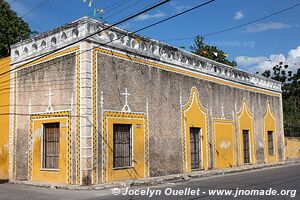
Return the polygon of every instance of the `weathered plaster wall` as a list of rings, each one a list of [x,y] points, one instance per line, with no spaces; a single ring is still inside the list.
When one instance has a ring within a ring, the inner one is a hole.
[[[30,113],[46,112],[49,99],[47,95],[51,86],[53,111],[68,110],[72,110],[72,114],[75,115],[76,91],[76,76],[75,72],[76,62],[76,58],[74,53],[54,59],[17,71],[17,103],[16,101],[17,109],[17,122],[16,126],[17,130],[16,161],[16,178],[19,180],[26,180],[28,173],[28,147],[30,119]],[[73,116],[71,129],[72,137],[72,153],[73,157],[72,161],[73,165],[73,177],[75,177],[74,171],[76,171],[74,165],[76,163],[75,158],[75,119]]]
[[[285,137],[285,153],[286,159],[296,158],[300,158],[300,138],[298,137]]]
[[[4,74],[6,75],[1,75],[0,80],[0,179],[9,179],[8,174],[9,154],[9,121],[9,104],[10,92],[11,92],[9,79],[10,77],[9,73]],[[0,72],[1,74],[6,72],[10,70],[10,57],[0,59]]]
[[[181,173],[183,168],[182,163],[181,122],[181,114],[180,103],[185,104],[189,101],[191,88],[194,86],[198,89],[201,104],[208,110],[208,134],[212,136],[212,119],[224,117],[226,119],[232,120],[235,128],[235,135],[237,134],[237,114],[241,110],[243,97],[246,99],[250,111],[254,116],[254,132],[255,152],[256,162],[260,163],[264,162],[264,151],[263,118],[267,108],[266,103],[269,98],[271,108],[276,120],[276,126],[278,158],[283,159],[282,123],[281,118],[280,97],[271,96],[256,92],[247,91],[226,85],[222,85],[209,81],[171,72],[130,61],[125,60],[99,53],[97,57],[98,89],[98,102],[100,102],[101,91],[103,93],[104,101],[103,110],[121,110],[124,104],[124,98],[121,94],[127,87],[131,96],[129,96],[129,106],[133,112],[146,112],[146,98],[149,102],[149,121],[150,153],[149,157],[150,161],[150,176],[155,176],[176,173]],[[98,109],[98,120],[100,123],[101,109]],[[211,162],[214,155],[212,150],[210,150]],[[101,167],[101,152],[100,150],[99,164]],[[215,167],[213,161],[209,168]],[[209,144],[212,144],[212,137],[210,138]],[[99,138],[101,138],[101,128],[100,130]],[[235,141],[237,144],[237,137],[235,136]],[[238,151],[238,145],[236,145],[236,151]]]

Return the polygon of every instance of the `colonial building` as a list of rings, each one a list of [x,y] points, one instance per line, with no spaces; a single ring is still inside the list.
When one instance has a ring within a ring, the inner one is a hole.
[[[105,29],[108,25],[92,19],[85,17],[73,22],[12,46],[11,66],[12,70],[10,86],[13,90],[10,99],[10,113],[16,113],[10,116],[10,179],[40,182],[87,185],[179,173],[188,173],[192,171],[225,168],[243,165],[278,161],[284,159],[284,146],[281,83],[218,63],[157,41],[127,32],[119,28],[112,28],[87,39],[81,39],[96,31]]]

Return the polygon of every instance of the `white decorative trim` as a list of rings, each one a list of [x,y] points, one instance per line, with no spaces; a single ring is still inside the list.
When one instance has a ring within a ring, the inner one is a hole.
[[[127,31],[116,27],[114,27],[88,38],[87,41],[91,41],[97,44],[111,42],[107,45],[114,49],[122,49],[122,51],[130,52],[135,55],[137,54],[143,57],[146,57],[176,66],[201,73],[208,74],[219,78],[269,90],[281,93],[281,83],[273,80],[232,67],[194,54],[158,41],[149,39],[139,35],[131,34]],[[77,41],[109,26],[109,25],[87,17],[83,17],[75,21],[63,26],[25,41],[16,44],[11,46],[12,58],[12,64],[19,63],[30,58],[37,57],[54,50],[59,49],[66,45]],[[62,35],[67,35],[68,40],[61,42],[63,39]],[[32,47],[38,43],[36,51],[31,51]],[[28,53],[24,54],[23,52],[26,47]],[[53,43],[53,38],[56,38],[57,43]],[[44,47],[40,46],[44,43]]]
[[[128,93],[128,89],[126,88],[125,87],[125,92],[120,94],[124,96],[125,96],[125,103],[122,109],[122,112],[131,112],[131,110],[128,104],[128,98],[131,94]]]
[[[103,173],[104,168],[103,164],[104,156],[103,152],[104,148],[103,136],[104,132],[103,127],[101,129],[101,135],[102,137],[101,142],[102,140],[101,144],[102,142],[101,149],[101,155],[102,157],[101,164],[102,162],[101,167],[102,169],[101,174],[102,184],[104,181],[104,177],[102,171]],[[101,121],[100,119],[101,124],[103,123],[104,107],[104,102],[103,91],[101,91],[100,94],[100,101],[101,117]]]
[[[51,92],[51,88],[49,85],[49,93],[46,94],[47,97],[48,95],[48,105],[46,111],[47,112],[54,112],[53,108],[52,107],[52,96],[55,94]]]

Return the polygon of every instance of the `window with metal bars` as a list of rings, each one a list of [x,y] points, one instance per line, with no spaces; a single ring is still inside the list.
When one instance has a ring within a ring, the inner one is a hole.
[[[43,160],[42,165],[44,169],[58,169],[59,167],[59,146],[60,134],[60,130],[59,123],[46,123],[45,125],[44,123],[43,143]]]
[[[201,147],[200,134],[201,129],[200,128],[196,128],[192,127],[190,129],[190,142],[191,160],[191,169],[199,169],[200,165],[200,151]]]
[[[272,156],[274,155],[274,148],[273,135],[273,131],[268,131],[268,154]]]
[[[114,124],[113,127],[113,167],[116,168],[122,168],[131,167],[132,165],[132,125],[128,124]]]
[[[243,144],[244,160],[245,165],[246,163],[250,163],[250,153],[249,138],[249,130],[243,130]]]

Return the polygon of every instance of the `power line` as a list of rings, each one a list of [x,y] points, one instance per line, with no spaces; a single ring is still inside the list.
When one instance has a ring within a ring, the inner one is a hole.
[[[104,30],[96,31],[95,33],[91,34],[90,35],[86,37],[81,40],[77,41],[75,44],[90,37],[99,33],[112,27],[122,23],[135,17],[143,13],[153,9],[166,3],[170,1],[171,0],[165,0],[147,9],[129,17],[103,29]],[[27,116],[28,114],[9,113],[3,113],[6,115],[23,115]],[[86,118],[93,127],[95,127],[95,126],[87,117],[83,116],[75,116],[78,117],[82,117]],[[96,131],[102,138],[103,140],[103,136],[102,135],[96,127]],[[106,144],[109,149],[113,150],[107,142],[106,140],[105,142]],[[68,46],[67,44],[64,48],[68,47],[70,45],[70,46],[73,44],[69,44]],[[131,176],[130,172],[129,175]],[[44,54],[43,58],[45,56]],[[3,74],[2,72],[1,76]],[[2,114],[0,114],[0,115],[4,115]],[[55,50],[58,51],[60,50]],[[11,73],[11,70],[10,71]]]
[[[225,32],[229,31],[245,26],[252,24],[256,22],[261,21],[263,20],[279,14],[287,11],[297,7],[300,5],[300,3],[299,3],[297,4],[296,4],[292,6],[287,8],[271,14],[264,17],[260,18],[257,19],[240,25],[233,27],[229,28],[219,31],[214,32],[207,34],[204,35],[204,37],[210,36]]]
[[[191,11],[202,6],[204,6],[208,4],[208,3],[212,3],[214,1],[209,1],[205,3],[204,3],[182,12],[167,18],[158,22],[152,24],[146,27],[148,28],[156,25],[160,23],[164,22],[173,18],[177,16],[179,16],[186,13]],[[145,27],[143,28],[142,28],[130,34],[132,34],[138,32],[147,28]],[[113,42],[114,40],[111,41],[101,45],[103,45],[103,46],[108,44],[109,43]],[[90,49],[85,51],[85,52],[93,50],[96,47],[94,47]],[[168,98],[161,92],[162,96],[166,99]],[[174,110],[177,107],[172,104],[171,104]],[[155,83],[151,83],[154,85],[155,85]],[[46,66],[42,68],[48,67]],[[122,36],[124,37],[127,35]],[[120,39],[120,38],[121,37],[117,38]],[[92,122],[91,124],[93,125]],[[100,46],[99,44],[98,46]],[[40,67],[39,69],[41,69]]]
[[[67,115],[71,118],[85,118],[92,127],[93,128],[95,128],[95,130],[97,133],[101,138],[101,140],[98,140],[98,142],[101,141],[107,145],[107,148],[111,151],[113,152],[114,150],[112,146],[108,144],[108,139],[113,139],[112,136],[111,136],[105,140],[102,134],[94,123],[91,122],[87,116],[77,115],[73,115],[69,114]],[[10,115],[17,116],[32,116],[32,114],[26,113],[11,113],[7,112],[9,113],[0,113],[0,116],[12,116]],[[144,152],[139,152],[138,154],[137,152],[135,156],[138,158],[140,158],[144,156]],[[39,116],[48,116],[46,117],[53,116],[58,116],[54,114],[48,114],[44,113],[46,114],[39,114]],[[126,172],[133,180],[134,178],[131,173],[127,170],[126,171]],[[134,144],[137,145],[139,147],[141,147],[142,144]],[[118,164],[120,164],[118,160],[114,161]],[[134,162],[133,159],[132,162]],[[98,149],[97,151],[99,151]],[[135,170],[134,168],[133,170]]]
[[[116,9],[121,6],[126,5],[126,3],[127,3],[131,0],[126,0],[124,3],[124,0],[121,4],[110,9],[108,10],[111,11],[112,11]]]
[[[45,57],[61,50],[74,45],[89,38],[102,32],[112,28],[127,21],[136,17],[142,14],[160,6],[165,4],[171,0],[163,0],[163,1],[152,6],[135,14],[124,19],[120,21],[108,26],[103,29],[90,34],[87,36],[83,37],[83,38],[64,46],[49,52],[40,57],[33,60],[30,62],[33,62]],[[6,74],[14,71],[21,68],[27,64],[23,64],[13,69],[7,71],[0,74],[0,76],[2,76]],[[24,61],[25,60],[21,61],[24,62]]]
[[[112,7],[116,8],[122,6],[123,0],[120,1],[115,3],[109,6],[102,8],[104,9]],[[127,9],[128,8],[124,9],[122,11],[116,12],[112,15],[120,14],[118,13],[120,13]],[[92,17],[93,15],[93,13],[91,13],[86,16]],[[72,30],[71,30],[67,32],[64,33],[68,34],[72,32]],[[34,10],[38,8],[37,7],[41,7],[42,6],[40,3],[40,5],[35,8],[34,9]],[[84,30],[80,30],[79,33],[82,32],[86,31]],[[56,44],[58,44],[63,42],[65,41],[61,41]],[[105,12],[108,13],[111,11],[109,10],[107,11]],[[32,50],[27,53],[33,52],[33,50]],[[5,63],[6,64],[10,63],[9,62],[9,61]],[[29,14],[29,12],[27,13],[24,15]],[[21,18],[25,17],[23,16],[21,17],[19,18]],[[42,3],[45,4],[45,3],[46,2]],[[118,4],[122,3],[121,4],[121,5]],[[105,20],[107,20],[106,17]],[[75,20],[78,18],[74,19]]]
[[[16,79],[34,72],[45,68],[51,65],[51,64],[49,65],[47,65],[29,72],[23,74],[8,80],[0,82],[0,84],[3,84],[11,81],[12,80]],[[94,48],[87,50],[80,53],[78,54],[81,54],[85,52],[86,52],[90,51]],[[62,60],[63,61],[69,59],[69,57],[67,57]],[[52,64],[56,64],[60,62],[59,60],[58,62],[52,63]],[[151,3],[150,7],[152,5]],[[136,13],[138,13],[137,11]]]
[[[157,25],[161,23],[169,20],[186,13],[196,9],[197,8],[204,6],[217,0],[212,0],[198,5],[192,8],[185,11],[179,13],[167,18],[154,23],[149,25],[148,26],[137,30],[129,34],[130,35],[131,35],[138,32],[146,29],[147,28]],[[125,36],[119,37],[106,43],[102,44],[101,44],[96,47],[102,46],[104,46],[116,40],[123,38],[128,35],[123,35]],[[87,50],[85,50],[79,54],[84,53],[92,50],[97,47],[92,48]],[[48,67],[47,65],[41,68],[38,69],[42,69]],[[139,15],[138,13],[133,16]],[[15,78],[19,78],[21,76],[19,76]],[[30,73],[34,72],[32,71],[33,72],[28,72]],[[29,74],[27,73],[28,74],[23,74],[25,75]],[[37,70],[36,68],[35,72]],[[57,61],[60,62],[62,61]],[[34,62],[33,60],[32,62]],[[1,77],[1,73],[0,75]],[[14,77],[13,79],[15,79]]]
[[[10,6],[18,0],[15,0],[9,3]]]
[[[300,4],[300,3],[297,3],[297,4],[273,13],[263,17],[256,19],[240,25],[235,26],[218,31],[213,32],[202,35],[204,37],[206,37],[222,33],[226,32],[246,26],[263,20],[274,16],[290,10],[295,8],[299,6]],[[192,39],[196,38],[194,37],[185,37],[187,38],[183,38],[165,39],[161,41],[176,41]]]
[[[126,10],[130,8],[135,5],[136,5],[143,1],[144,0],[139,0],[135,2],[134,2],[126,7],[127,8],[123,9],[120,11],[114,13],[105,18],[105,20],[106,20],[116,15],[117,14],[118,14],[125,11]]]
[[[41,7],[45,4],[49,2],[51,0],[46,0],[44,1],[40,4],[39,4],[28,12],[21,16],[21,18],[23,18],[34,11],[35,10]]]
[[[111,8],[117,5],[123,4],[123,1],[125,0],[122,0],[118,1],[113,4],[107,6],[102,9],[105,9]]]
[[[154,26],[169,20],[184,14],[188,12],[192,11],[196,9],[204,6],[214,2],[215,1],[217,0],[211,0],[209,1],[208,1],[199,5],[196,6],[184,11],[169,17],[155,23],[149,25],[134,32],[135,34],[135,32],[139,32],[143,30],[147,29]]]
[[[117,2],[115,2],[115,3],[105,7],[103,7],[104,11],[109,12],[112,10],[109,9],[107,8],[114,8],[116,5],[117,7],[122,5],[124,2],[123,1],[125,0],[121,0]],[[91,16],[95,13],[93,12],[92,12],[87,15],[87,16]],[[107,9],[109,10],[107,11],[106,11]]]

